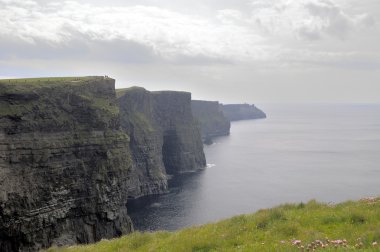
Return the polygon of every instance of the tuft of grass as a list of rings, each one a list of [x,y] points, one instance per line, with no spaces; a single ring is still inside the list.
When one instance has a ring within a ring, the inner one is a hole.
[[[380,243],[380,198],[369,201],[347,202],[335,205],[319,203],[315,201],[298,204],[288,204],[270,209],[261,210],[254,214],[242,215],[215,223],[185,229],[174,232],[151,232],[142,233],[138,232],[109,241],[102,241],[96,244],[76,246],[67,248],[50,248],[48,252],[76,252],[103,251],[107,252],[120,251],[156,251],[161,252],[227,251],[302,251],[301,247],[316,246],[323,243],[326,248],[318,247],[317,250],[330,251],[380,251],[380,247],[373,245],[374,241]],[[344,244],[335,245],[334,241],[347,240]],[[293,245],[293,240],[300,240],[301,245]]]

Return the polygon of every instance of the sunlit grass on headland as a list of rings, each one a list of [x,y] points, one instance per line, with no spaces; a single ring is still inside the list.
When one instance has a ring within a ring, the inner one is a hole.
[[[0,83],[3,84],[22,84],[35,85],[52,84],[56,83],[57,84],[64,82],[80,83],[83,82],[97,79],[101,79],[106,78],[103,76],[79,76],[75,77],[46,77],[26,78],[18,78],[4,79],[0,79]]]
[[[76,104],[87,104],[83,107],[93,108],[100,120],[107,121],[106,117],[110,120],[119,114],[119,109],[115,102],[112,103],[114,86],[114,80],[106,76],[79,76],[77,77],[54,77],[32,78],[10,79],[0,79],[0,97],[4,98],[0,100],[0,116],[6,116],[20,119],[37,111],[44,114],[44,116],[50,115],[57,121],[66,124],[72,124],[72,118],[66,114],[61,112],[74,105],[71,102],[76,102]],[[78,108],[81,106],[73,106]]]
[[[96,244],[81,246],[75,246],[67,248],[50,248],[50,252],[130,251],[160,251],[165,252],[176,251],[180,252],[193,251],[320,251],[380,251],[377,244],[380,240],[380,198],[368,198],[355,202],[347,202],[335,205],[319,203],[312,201],[306,204],[287,204],[271,209],[261,210],[254,214],[237,216],[217,223],[189,228],[175,232],[164,232],[142,233],[138,232],[113,240],[104,240]]]

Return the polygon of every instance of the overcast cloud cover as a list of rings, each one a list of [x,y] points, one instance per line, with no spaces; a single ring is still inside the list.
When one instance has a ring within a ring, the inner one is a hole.
[[[192,91],[195,98],[211,99],[229,102],[312,101],[345,102],[380,102],[380,9],[380,0],[186,0],[123,0],[99,1],[0,0],[0,77],[64,76],[69,75],[109,75],[117,79],[117,87],[140,85],[152,90],[169,89]]]

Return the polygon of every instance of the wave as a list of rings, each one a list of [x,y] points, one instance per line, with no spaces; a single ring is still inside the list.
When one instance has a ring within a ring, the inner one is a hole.
[[[158,202],[151,204],[150,207],[153,208],[157,208],[161,207],[162,204],[160,203],[156,203]]]

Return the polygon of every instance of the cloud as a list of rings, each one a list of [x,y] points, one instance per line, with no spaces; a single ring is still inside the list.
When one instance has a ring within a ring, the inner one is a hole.
[[[303,55],[312,55],[311,51],[328,58],[330,48],[326,48],[324,41],[334,44],[334,40],[346,40],[358,31],[376,26],[376,20],[371,14],[363,12],[348,12],[342,7],[332,1],[324,0],[255,0],[237,1],[235,6],[228,1],[224,1],[221,5],[229,8],[217,9],[218,1],[195,1],[197,6],[213,4],[215,12],[209,10],[209,15],[190,13],[179,9],[175,10],[160,6],[157,1],[144,0],[145,5],[127,4],[101,6],[90,1],[65,1],[59,2],[40,0],[0,0],[0,59],[19,58],[103,60],[132,64],[157,64],[161,63],[182,64],[235,64],[256,62],[275,65],[288,64],[290,54],[295,62],[307,60]],[[339,49],[338,55],[348,55],[358,49],[352,48]],[[185,2],[180,0],[175,6],[184,6]],[[314,57],[308,60],[314,61]]]
[[[349,16],[342,10],[336,5],[329,1],[319,1],[315,2],[311,2],[305,5],[306,8],[310,14],[315,20],[314,22],[319,22],[319,32],[321,37],[323,33],[335,37],[342,39],[347,38],[348,34],[357,27],[355,26],[360,23],[359,16]]]
[[[235,56],[242,57],[247,55],[251,57],[261,57],[262,52],[260,48],[256,49],[253,44],[261,38],[250,32],[244,27],[218,26],[205,18],[183,14],[156,7],[149,6],[101,7],[70,1],[49,3],[45,6],[32,1],[24,3],[20,1],[1,0],[3,6],[0,10],[0,36],[9,40],[19,40],[31,44],[50,44],[49,48],[55,48],[60,49],[85,37],[88,41],[95,44],[106,43],[110,41],[118,41],[118,48],[123,49],[120,44],[122,40],[129,44],[139,44],[157,56],[169,61],[178,57],[183,58],[208,58],[218,61],[225,61]]]
[[[295,36],[301,39],[305,39],[313,41],[324,39],[336,38],[342,40],[347,38],[354,32],[360,29],[367,28],[375,25],[375,19],[367,13],[350,14],[340,6],[332,1],[326,0],[295,0],[291,1],[285,0],[252,0],[251,5],[252,9],[251,16],[251,24],[265,33],[271,36],[281,37],[285,38]]]

